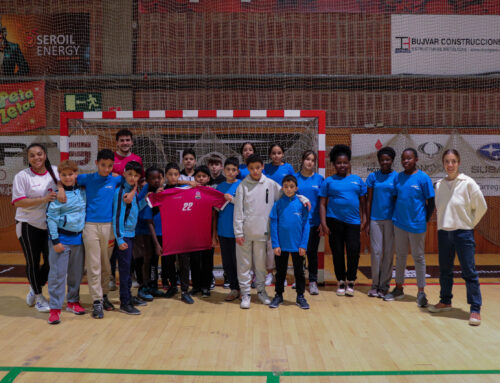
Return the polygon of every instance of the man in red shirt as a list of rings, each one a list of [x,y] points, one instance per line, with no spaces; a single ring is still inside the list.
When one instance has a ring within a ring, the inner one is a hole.
[[[122,129],[116,133],[116,139],[117,149],[114,156],[114,160],[113,173],[118,175],[122,175],[124,171],[126,164],[131,161],[135,161],[143,165],[141,157],[133,153],[132,154],[133,140],[133,136],[132,132],[126,129]]]

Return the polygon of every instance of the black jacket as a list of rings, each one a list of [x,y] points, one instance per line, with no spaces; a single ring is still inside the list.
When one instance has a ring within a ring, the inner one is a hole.
[[[6,41],[5,44],[4,54],[2,66],[2,71],[3,75],[11,76],[12,75],[29,75],[29,67],[22,53],[18,44],[13,43]],[[17,66],[18,68],[17,72],[15,72]]]

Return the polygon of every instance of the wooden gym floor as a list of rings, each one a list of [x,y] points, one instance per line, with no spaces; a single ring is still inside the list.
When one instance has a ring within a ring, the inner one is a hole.
[[[251,310],[240,310],[239,302],[222,302],[227,291],[218,285],[209,299],[195,298],[195,305],[186,305],[178,299],[158,299],[141,309],[142,316],[128,316],[117,311],[106,313],[104,320],[93,320],[89,314],[79,316],[63,311],[61,324],[52,327],[47,324],[48,314],[39,313],[26,305],[25,298],[28,288],[25,278],[2,278],[0,272],[0,383],[15,382],[266,382],[494,382],[500,381],[500,278],[482,278],[483,322],[478,328],[469,326],[465,287],[459,278],[454,288],[454,309],[449,313],[431,314],[415,305],[416,288],[414,279],[407,279],[406,298],[399,302],[384,302],[375,298],[368,298],[369,280],[359,271],[355,298],[337,297],[333,283],[321,288],[318,296],[305,295],[311,306],[310,310],[300,310],[295,304],[295,292],[288,286],[285,292],[285,304],[274,310],[262,305],[253,296]],[[436,303],[439,295],[438,279],[429,278],[426,290],[430,303]],[[25,263],[21,254],[16,253],[0,254],[1,265],[17,265]],[[500,255],[477,255],[477,265],[499,265]],[[87,286],[82,284],[81,295],[83,306],[89,309],[91,304]],[[332,282],[331,257],[326,257],[327,282]],[[369,266],[369,255],[361,255],[360,267]],[[428,266],[437,265],[436,255],[428,255]],[[118,305],[118,291],[111,293],[111,300]],[[268,294],[274,295],[273,287],[268,287]]]

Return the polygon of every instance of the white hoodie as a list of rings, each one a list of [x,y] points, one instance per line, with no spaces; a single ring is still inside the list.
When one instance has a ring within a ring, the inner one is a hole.
[[[256,181],[249,175],[245,177],[238,187],[235,195],[234,204],[234,214],[233,219],[234,233],[236,238],[244,236],[246,240],[257,241],[267,241],[269,237],[269,214],[274,204],[280,197],[280,193],[281,187],[273,180],[262,174],[260,180]]]
[[[487,205],[479,186],[471,177],[463,174],[459,174],[452,184],[451,189],[444,178],[440,180],[435,184],[435,199],[437,210],[437,218],[438,230],[452,231],[461,229],[464,230],[471,230],[476,226],[487,211]]]

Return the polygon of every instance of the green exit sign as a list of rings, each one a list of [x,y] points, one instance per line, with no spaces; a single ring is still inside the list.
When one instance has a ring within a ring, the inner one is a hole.
[[[65,94],[65,111],[70,112],[75,112],[102,111],[102,97],[101,93],[79,93],[75,94]]]

